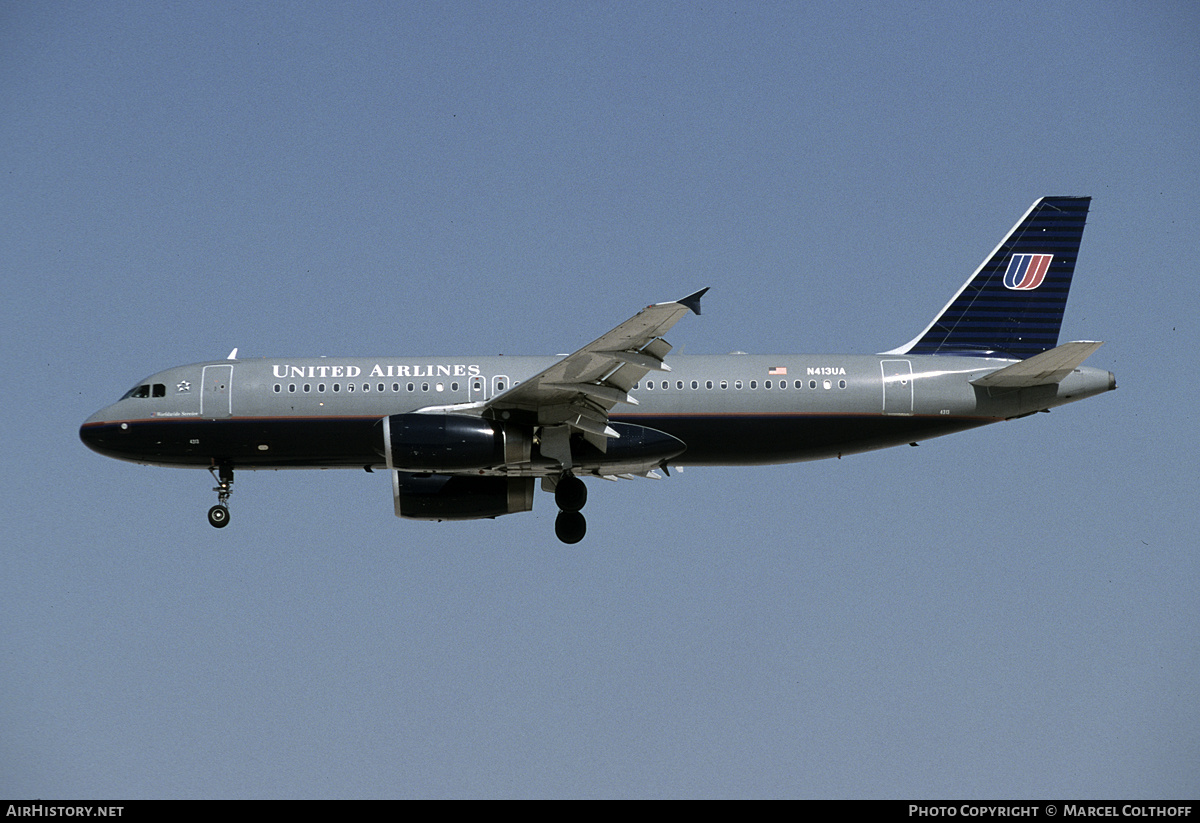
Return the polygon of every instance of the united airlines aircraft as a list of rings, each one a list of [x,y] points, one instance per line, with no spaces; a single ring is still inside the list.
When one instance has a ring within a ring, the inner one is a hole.
[[[573,544],[585,535],[586,478],[653,477],[672,466],[769,464],[830,458],[920,441],[1038,412],[1115,389],[1112,372],[1081,366],[1099,342],[1057,342],[1090,200],[1084,197],[1048,197],[1037,200],[929,325],[909,343],[881,354],[672,356],[663,335],[688,313],[699,314],[703,289],[678,301],[653,304],[569,356],[298,358],[239,359],[236,348],[227,359],[172,368],[148,377],[81,425],[81,440],[99,454],[142,464],[207,469],[215,478],[218,503],[207,514],[213,527],[226,527],[235,469],[354,468],[388,473],[397,517],[432,520],[490,518],[533,509],[536,485],[555,496],[557,537]]]

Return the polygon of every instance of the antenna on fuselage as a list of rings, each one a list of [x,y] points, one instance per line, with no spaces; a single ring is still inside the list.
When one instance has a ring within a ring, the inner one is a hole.
[[[226,360],[236,360],[237,356],[238,348],[234,347],[227,357]]]

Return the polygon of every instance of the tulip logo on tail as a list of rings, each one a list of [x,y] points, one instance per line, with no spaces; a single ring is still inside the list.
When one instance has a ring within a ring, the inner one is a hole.
[[[1033,290],[1038,288],[1044,280],[1053,256],[1049,254],[1018,254],[1011,257],[1004,279],[1004,286],[1011,290]]]

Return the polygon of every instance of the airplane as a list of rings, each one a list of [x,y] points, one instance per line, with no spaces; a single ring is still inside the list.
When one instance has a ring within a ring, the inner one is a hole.
[[[1036,201],[923,331],[903,346],[875,355],[673,355],[663,335],[688,313],[699,314],[703,289],[676,301],[653,304],[569,356],[238,358],[235,348],[226,359],[170,368],[140,381],[117,401],[92,415],[80,426],[81,441],[99,454],[146,465],[208,469],[219,499],[207,514],[212,527],[226,528],[235,469],[349,468],[388,472],[397,517],[436,521],[488,518],[532,510],[536,485],[555,496],[557,538],[570,545],[585,537],[586,478],[656,477],[671,467],[774,464],[832,458],[918,441],[1030,415],[1117,388],[1112,372],[1081,365],[1102,343],[1090,341],[1057,342],[1090,201],[1089,197],[1044,197]]]

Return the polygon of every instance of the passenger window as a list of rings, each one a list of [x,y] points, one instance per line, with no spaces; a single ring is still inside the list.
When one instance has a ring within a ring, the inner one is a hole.
[[[812,389],[816,389],[817,385],[817,383],[814,379],[809,382],[809,388]]]
[[[691,388],[694,390],[698,389],[699,383],[698,385],[698,381],[693,380],[692,382],[691,380]]]
[[[741,380],[737,380],[734,385],[736,390],[741,390],[743,386],[742,382]]]
[[[275,384],[273,388],[274,392],[276,393],[280,393],[282,389],[281,385],[279,384]]]
[[[764,388],[768,390],[772,388],[772,381],[768,380],[764,382]]]
[[[803,381],[801,380],[796,380],[795,383],[795,388],[798,389],[802,389],[803,387]]]

